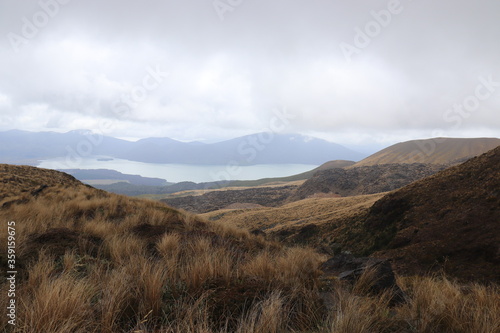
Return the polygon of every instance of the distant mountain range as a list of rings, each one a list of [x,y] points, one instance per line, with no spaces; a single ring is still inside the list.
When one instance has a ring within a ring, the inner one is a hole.
[[[167,138],[148,138],[133,142],[106,136],[100,136],[85,130],[79,130],[66,133],[44,132],[30,132],[17,130],[0,132],[0,162],[7,163],[17,163],[35,164],[39,160],[66,157],[75,162],[84,157],[107,157],[149,163],[162,163],[202,165],[233,165],[280,164],[314,164],[319,165],[330,160],[351,160],[358,161],[367,156],[343,146],[323,140],[294,134],[259,133],[216,143],[208,144],[197,142],[182,142]]]

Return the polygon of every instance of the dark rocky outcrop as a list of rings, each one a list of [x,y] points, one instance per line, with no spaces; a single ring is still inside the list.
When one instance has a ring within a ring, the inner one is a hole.
[[[190,196],[166,199],[160,200],[171,206],[196,213],[204,213],[225,208],[230,205],[237,203],[255,204],[270,207],[275,207],[284,203],[288,198],[296,186],[284,186],[280,187],[271,187],[255,188],[240,190],[232,190],[214,191],[198,196]]]
[[[406,297],[405,294],[398,285],[391,265],[389,261],[375,258],[363,257],[354,257],[354,255],[342,253],[331,258],[320,267],[324,275],[324,280],[328,281],[334,278],[347,283],[353,286],[357,284],[363,276],[364,287],[361,291],[370,294],[380,294],[387,292],[391,292],[391,303],[394,305],[405,301]]]
[[[380,165],[343,169],[331,169],[322,171],[318,171],[315,175],[298,188],[296,192],[291,196],[290,201],[300,200],[314,195],[320,193],[326,193],[335,194],[341,196],[349,196],[380,193],[394,190],[400,188],[420,179],[427,177],[445,168],[445,165],[416,164],[394,164]]]

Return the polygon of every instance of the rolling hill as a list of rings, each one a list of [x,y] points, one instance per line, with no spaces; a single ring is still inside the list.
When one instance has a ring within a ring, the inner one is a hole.
[[[449,165],[463,162],[468,159],[486,152],[500,145],[500,139],[496,138],[433,138],[424,140],[414,140],[396,144],[382,150],[362,160],[351,166],[351,168],[363,166],[370,166],[374,165],[399,163],[410,164],[414,163],[441,164]]]

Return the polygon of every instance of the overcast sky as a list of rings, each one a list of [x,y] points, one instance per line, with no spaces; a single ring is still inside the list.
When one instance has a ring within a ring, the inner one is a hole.
[[[219,140],[262,131],[273,126],[277,111],[287,120],[278,128],[283,131],[311,135],[342,143],[366,144],[375,142],[384,143],[437,136],[471,137],[476,136],[500,136],[500,0],[390,0],[142,0],[48,0],[34,1],[0,0],[0,130],[16,129],[63,132],[76,129],[89,129],[122,138],[136,138],[159,136],[185,140]]]

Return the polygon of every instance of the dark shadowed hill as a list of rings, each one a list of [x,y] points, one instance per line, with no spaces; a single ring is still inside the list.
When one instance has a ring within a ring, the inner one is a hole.
[[[348,196],[378,193],[385,192],[400,188],[412,182],[431,175],[443,169],[443,165],[420,164],[417,163],[413,164],[391,164],[342,169],[338,168],[319,171],[317,172],[301,186],[297,190],[291,197],[292,201],[304,199],[318,193],[326,193],[335,194],[341,196]]]
[[[379,250],[373,255],[391,258],[398,272],[408,274],[423,273],[440,269],[453,276],[468,280],[499,280],[500,274],[500,147],[457,166],[442,171],[432,176],[416,182],[386,196],[375,203],[370,210],[365,223],[366,235],[373,235],[373,250]]]
[[[352,166],[353,167],[398,163],[420,163],[443,164],[455,164],[463,162],[470,158],[484,153],[500,145],[500,139],[496,138],[434,138],[423,140],[414,140],[396,144],[382,150],[364,159]]]

